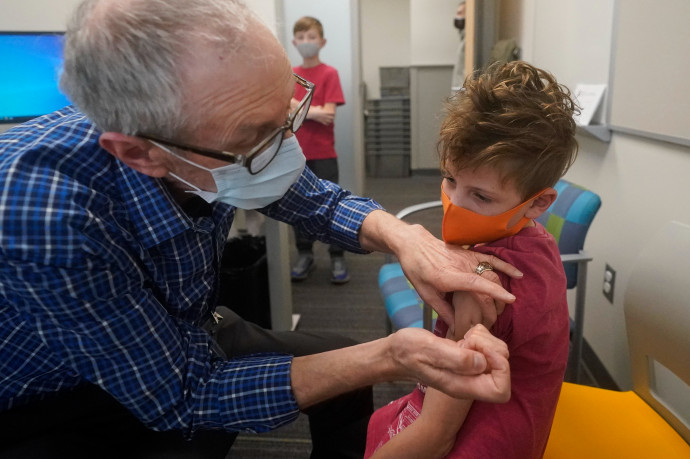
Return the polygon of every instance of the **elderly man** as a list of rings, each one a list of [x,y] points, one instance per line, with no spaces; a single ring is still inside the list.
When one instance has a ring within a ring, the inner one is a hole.
[[[79,7],[68,28],[61,85],[75,104],[7,131],[0,138],[0,312],[0,457],[224,457],[238,430],[265,431],[293,421],[301,410],[311,415],[315,457],[355,457],[363,451],[366,422],[371,411],[371,383],[397,379],[421,380],[450,394],[500,401],[509,393],[508,365],[502,344],[490,339],[458,345],[420,330],[403,330],[377,341],[356,345],[340,337],[260,330],[226,310],[220,323],[213,311],[223,301],[217,297],[220,256],[236,208],[257,209],[268,216],[295,225],[323,241],[361,252],[378,250],[395,253],[422,296],[447,318],[452,314],[445,292],[470,289],[487,296],[487,314],[496,314],[493,297],[500,306],[515,299],[495,283],[473,273],[480,261],[519,277],[516,269],[494,258],[445,246],[422,228],[401,223],[370,200],[356,197],[332,184],[319,181],[307,168],[294,135],[308,109],[311,84],[293,75],[283,49],[268,30],[239,2],[232,0],[88,0]],[[289,114],[295,79],[309,90],[295,112]],[[487,366],[487,356],[501,364]]]

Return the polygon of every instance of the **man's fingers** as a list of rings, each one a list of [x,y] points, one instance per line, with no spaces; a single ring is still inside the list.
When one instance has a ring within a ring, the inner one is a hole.
[[[477,325],[473,327],[466,333],[462,342],[462,346],[469,349],[476,350],[485,355],[492,352],[497,353],[507,359],[509,356],[508,348],[506,343],[500,339],[495,337],[489,332],[487,328],[482,325]]]
[[[503,403],[509,400],[511,392],[510,381],[510,372],[506,360],[501,357],[498,353],[491,353],[489,356],[494,362],[497,368],[493,369],[489,372],[478,375],[454,375],[450,379],[446,373],[439,373],[438,379],[426,381],[428,385],[437,389],[453,397],[460,398],[466,398],[498,403]],[[504,364],[500,363],[503,360]]]
[[[458,349],[454,341],[439,338],[438,342],[434,344],[435,356],[437,360],[434,364],[435,367],[445,370],[457,375],[476,375],[484,372],[487,367],[487,362],[485,357],[482,353],[470,348]]]
[[[436,372],[446,373],[450,376],[463,374],[468,375],[478,375],[486,370],[486,360],[482,353],[471,349],[460,349],[454,341],[438,337],[427,331],[417,328],[403,328],[392,335],[395,340],[394,349],[396,353],[396,359],[402,362],[407,362],[406,366],[417,365],[416,369],[420,371],[421,379],[425,381]]]
[[[477,253],[477,256],[480,262],[485,261],[491,264],[494,270],[500,271],[506,274],[511,277],[515,278],[519,278],[523,277],[523,273],[516,268],[510,264],[500,259],[493,255]]]
[[[510,369],[508,361],[509,353],[507,345],[501,340],[493,336],[485,327],[478,325],[467,332],[463,341],[464,348],[479,350],[485,357],[487,362],[487,368],[486,375],[482,378],[485,385],[485,390],[484,394],[489,401],[498,402],[507,402],[510,398]]]
[[[513,294],[504,289],[501,285],[494,282],[492,280],[486,279],[474,273],[471,274],[463,273],[458,276],[464,276],[467,281],[466,288],[455,288],[454,290],[469,290],[486,294],[499,301],[510,304],[514,302],[516,298]]]
[[[499,353],[494,351],[484,354],[491,369],[490,374],[495,391],[493,401],[501,403],[506,402],[510,399],[511,391],[510,369],[507,358]]]
[[[439,292],[431,289],[427,290],[423,289],[418,289],[418,293],[423,300],[432,308],[445,323],[450,324],[454,323],[454,308],[446,298],[446,295],[439,295]]]

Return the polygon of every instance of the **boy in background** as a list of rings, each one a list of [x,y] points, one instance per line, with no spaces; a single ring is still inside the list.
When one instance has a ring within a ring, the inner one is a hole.
[[[345,103],[339,77],[336,69],[320,61],[319,53],[326,43],[321,22],[313,17],[306,16],[297,20],[293,28],[293,44],[303,58],[303,65],[294,67],[293,71],[315,85],[311,106],[303,125],[296,135],[307,160],[306,165],[320,178],[337,183],[339,178],[337,156],[334,144],[334,123],[336,107]],[[295,231],[296,244],[298,251],[298,258],[291,271],[291,280],[296,281],[304,281],[315,268],[312,240],[305,236],[297,225]],[[331,261],[331,283],[342,284],[349,282],[350,277],[344,257],[344,250],[332,244],[329,249]],[[295,106],[304,95],[306,90],[297,84],[292,102]]]
[[[576,107],[567,88],[559,85],[551,74],[523,62],[493,64],[485,73],[466,79],[463,89],[448,101],[439,139],[440,162],[443,174],[442,197],[444,212],[442,231],[444,242],[469,246],[478,251],[492,254],[516,266],[525,276],[516,281],[498,274],[503,286],[518,298],[496,318],[482,318],[473,293],[457,292],[452,296],[456,322],[449,324],[437,319],[435,334],[457,340],[475,323],[482,322],[508,346],[511,375],[511,399],[505,405],[454,399],[420,383],[412,393],[376,411],[369,422],[366,457],[383,458],[425,457],[478,458],[541,458],[547,442],[567,362],[569,343],[569,317],[566,299],[566,281],[556,242],[536,220],[554,201],[558,193],[552,188],[574,161],[577,149],[573,116]]]

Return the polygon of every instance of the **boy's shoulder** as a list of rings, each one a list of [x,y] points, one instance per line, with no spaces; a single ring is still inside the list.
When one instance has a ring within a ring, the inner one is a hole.
[[[484,253],[491,253],[512,264],[519,265],[524,265],[528,263],[551,264],[558,266],[562,265],[559,249],[554,237],[539,223],[535,221],[535,226],[523,228],[520,232],[515,235],[499,239],[490,243],[484,245],[476,246],[474,250]]]

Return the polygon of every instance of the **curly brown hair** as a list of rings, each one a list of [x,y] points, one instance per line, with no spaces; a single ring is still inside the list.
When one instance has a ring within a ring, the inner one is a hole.
[[[578,146],[575,136],[576,126],[572,116],[578,109],[568,88],[558,83],[552,74],[522,61],[496,63],[483,72],[472,75],[467,78],[462,89],[445,102],[446,117],[442,122],[438,144],[441,168],[447,170],[451,167],[457,170],[484,166],[497,167],[505,182],[512,181],[525,200],[544,188],[553,186],[572,164],[576,158]]]

